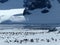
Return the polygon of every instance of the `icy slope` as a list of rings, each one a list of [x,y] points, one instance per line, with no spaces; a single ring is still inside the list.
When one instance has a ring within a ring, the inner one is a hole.
[[[0,23],[5,22],[3,21],[11,20],[13,22],[21,22],[25,21],[25,17],[22,15],[24,11],[23,2],[23,0],[8,0],[8,1],[4,3],[0,3]],[[13,16],[15,15],[20,15],[18,16]]]
[[[0,10],[0,23],[4,21],[8,20],[13,16],[19,14],[21,14],[22,16],[24,9],[25,8],[20,8],[22,9],[16,9],[4,10]],[[22,19],[23,21],[23,18]],[[18,18],[18,20],[19,20],[19,19]]]
[[[59,19],[60,19],[60,15],[59,15],[60,14],[60,3],[57,0],[50,0],[51,3],[52,5],[52,8],[49,11],[48,13],[45,14],[41,13],[41,11],[42,9],[36,9],[36,10],[30,11],[33,14],[22,16],[20,17],[20,16],[12,16],[12,18],[10,18],[10,19],[12,22],[19,22],[19,21],[24,23],[26,22],[26,23],[60,23],[60,20]],[[23,6],[24,3],[23,3],[23,0],[18,0],[18,1],[17,0],[10,0],[7,2],[6,3],[3,3],[4,4],[0,3],[0,12],[1,10],[4,10],[3,12],[0,13],[3,13],[2,17],[4,15],[6,15],[5,17],[7,17],[7,20],[9,20],[8,15],[10,17],[10,13],[13,13],[7,10],[12,9],[13,10],[13,9],[17,9],[17,12],[20,12],[20,11],[18,11],[18,9],[20,9],[20,8],[25,8]],[[6,21],[5,18],[2,18],[3,21]],[[3,13],[4,11],[7,11],[7,13]],[[12,12],[17,13],[15,11]],[[12,14],[15,15],[15,14]],[[18,20],[21,19],[21,20]],[[13,20],[15,20],[13,21]],[[24,21],[26,21],[24,22]],[[7,14],[8,13],[8,14]],[[7,14],[7,15],[6,14]],[[16,17],[17,17],[17,18]],[[16,19],[15,19],[16,18]]]
[[[59,21],[60,17],[60,3],[56,0],[50,0],[51,2],[52,7],[51,8],[48,13],[45,14],[44,12],[44,14],[42,13],[41,12],[42,9],[37,9],[33,11],[30,12],[33,14],[29,15],[24,16],[29,19],[27,22],[30,23],[28,22],[33,23],[44,23],[42,24],[47,23],[60,23],[60,19]]]

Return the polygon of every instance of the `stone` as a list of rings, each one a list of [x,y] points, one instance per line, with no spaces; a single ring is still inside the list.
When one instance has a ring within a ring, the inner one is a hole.
[[[4,3],[8,1],[9,0],[0,0],[0,3]]]
[[[48,13],[50,11],[46,9],[45,9],[40,12],[42,13]]]

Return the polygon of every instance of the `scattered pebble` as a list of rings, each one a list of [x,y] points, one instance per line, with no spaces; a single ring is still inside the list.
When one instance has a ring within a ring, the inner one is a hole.
[[[51,42],[49,41],[51,40],[47,39],[46,38],[47,42]]]
[[[41,41],[44,41],[44,39],[41,39]]]
[[[54,40],[57,41],[57,39]]]
[[[34,42],[34,40],[32,39],[30,39],[30,42]]]
[[[54,40],[53,36],[51,39]]]
[[[45,9],[40,12],[42,13],[48,13],[50,11],[46,9]]]

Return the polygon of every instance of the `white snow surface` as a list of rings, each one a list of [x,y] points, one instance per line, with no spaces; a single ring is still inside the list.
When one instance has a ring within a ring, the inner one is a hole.
[[[20,21],[21,22],[25,20],[25,16],[24,18],[23,13],[25,8],[23,6],[23,0],[8,0],[8,1],[4,3],[0,3],[0,23],[1,23],[7,20],[10,20],[14,22],[19,22]],[[19,17],[16,16],[16,17],[13,15],[18,15],[19,13]],[[20,20],[19,21],[19,19],[20,19]]]
[[[20,8],[22,9],[16,9],[4,10],[0,10],[0,23],[4,21],[9,20],[11,16],[12,18],[13,15],[22,14],[23,14],[24,8]],[[24,16],[20,16],[22,17],[22,21]],[[21,19],[20,18],[20,20],[21,20]]]
[[[53,32],[48,32],[48,30],[37,30],[23,29],[15,29],[11,30],[10,29],[6,30],[0,30],[0,44],[3,45],[60,45],[60,35],[59,31]],[[33,39],[35,41],[32,42],[29,40]],[[28,39],[28,41],[24,41],[24,39]],[[47,41],[48,39],[49,41],[50,42]],[[22,42],[20,41],[23,40]],[[8,32],[8,30],[9,30],[9,31]],[[16,40],[18,41],[15,41]]]
[[[23,14],[24,8],[20,8],[22,9],[16,9],[4,10],[0,10],[0,24],[2,22],[10,19],[11,20],[10,18],[15,15],[20,14],[22,15],[20,16],[20,18],[21,16],[20,21],[23,21],[24,17],[22,14]],[[15,19],[16,19],[16,18],[15,17]],[[21,18],[22,18],[22,19],[21,20]],[[14,19],[13,20],[14,22]],[[18,20],[19,20],[19,19],[18,18]]]

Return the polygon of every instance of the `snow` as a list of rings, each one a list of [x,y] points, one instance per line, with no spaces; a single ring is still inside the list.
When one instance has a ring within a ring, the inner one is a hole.
[[[52,5],[52,7],[53,8],[49,9],[49,13],[44,14],[40,12],[42,11],[39,9],[37,9],[33,11],[31,11],[32,14],[24,17],[26,17],[30,20],[27,21],[27,23],[31,22],[29,23],[43,23],[43,24],[47,23],[45,24],[50,23],[60,23],[60,19],[59,21],[60,17],[60,14],[59,16],[60,12],[60,5],[57,0],[50,0]]]
[[[9,0],[8,2],[4,3],[4,4],[0,3],[0,5],[1,7],[0,7],[0,11],[3,11],[3,12],[0,13],[4,14],[1,16],[6,15],[7,19],[2,18],[2,21],[0,21],[1,22],[5,21],[5,20],[9,20],[9,19],[12,20],[13,22],[19,22],[19,21],[24,23],[26,22],[26,23],[43,23],[43,24],[46,23],[47,24],[47,23],[54,23],[57,24],[57,23],[60,23],[60,20],[59,19],[60,19],[60,15],[59,14],[60,14],[60,5],[59,2],[57,0],[50,0],[51,1],[52,7],[51,9],[49,9],[49,13],[43,14],[41,13],[41,9],[36,9],[37,10],[31,11],[32,14],[31,15],[25,15],[24,17],[22,14],[20,14],[20,15],[22,15],[21,17],[20,16],[18,17],[17,16],[12,16],[12,19],[8,17],[11,17],[10,15],[15,15],[15,14],[12,14],[12,12],[17,13],[17,12],[20,12],[21,13],[21,11],[20,11],[21,8],[25,8],[23,7],[23,0],[19,0],[17,1],[17,0]],[[8,12],[8,13],[3,13],[3,12]],[[15,10],[15,11],[12,11],[12,10]],[[17,11],[18,9],[19,11]],[[16,10],[17,12],[15,12]],[[16,3],[13,3],[16,2]],[[58,8],[57,7],[58,7]],[[4,10],[4,11],[3,11]],[[11,11],[12,11],[12,12]],[[18,13],[19,14],[19,13]],[[4,16],[5,17],[5,16]],[[17,18],[16,17],[17,17]],[[16,18],[16,19],[15,18]],[[13,20],[12,19],[13,19]],[[20,20],[19,20],[20,19]],[[48,25],[49,25],[49,24]]]
[[[31,15],[27,15],[23,16],[24,15],[19,13],[23,13],[23,11],[19,10],[23,8],[24,11],[23,2],[23,0],[17,0],[19,1],[15,0],[9,0],[9,1],[3,4],[1,2],[0,5],[1,6],[0,9],[1,16],[0,23],[1,23],[7,20],[11,20],[13,22],[17,22],[30,23],[37,23],[48,24],[49,26],[50,22],[52,24],[53,23],[57,25],[59,22],[60,24],[60,19],[59,21],[60,17],[60,14],[59,16],[60,12],[60,5],[58,1],[56,0],[50,0],[52,5],[52,7],[53,8],[49,9],[49,13],[43,14],[41,13],[41,9],[37,9],[33,11],[31,11],[32,14]],[[18,15],[18,14],[22,16],[11,16],[14,15]],[[17,3],[14,3],[15,2]],[[4,7],[5,7],[5,8],[4,9]],[[57,7],[58,7],[58,8],[57,9]],[[13,10],[14,10],[14,11],[13,12]],[[7,12],[8,12],[8,13],[7,14]],[[5,16],[4,17],[4,15],[5,15]],[[54,24],[54,26],[55,26],[55,25]],[[60,26],[60,25],[59,24],[59,26]]]
[[[24,9],[23,5],[22,7],[23,3],[22,4],[23,0],[9,0],[8,2],[4,3],[5,4],[0,3],[0,23],[7,20],[11,20],[13,22],[24,22],[25,24],[24,20],[25,21],[28,23],[30,22],[31,23],[38,23],[36,22],[43,23],[48,23],[46,22],[51,23],[60,23],[60,14],[59,16],[60,12],[60,4],[56,1],[58,0],[55,0],[51,1],[52,5],[52,8],[51,8],[49,13],[45,14],[40,13],[41,10],[37,9],[33,11],[30,11],[33,13],[30,15],[23,16],[22,14],[24,10]],[[58,31],[52,32],[48,32],[48,30],[39,30],[35,29],[37,30],[29,29],[15,29],[17,28],[13,29],[10,29],[0,30],[0,45],[60,45],[60,32],[59,34],[60,30],[59,32],[60,28],[60,27],[57,27]],[[35,42],[31,42],[31,39],[35,40],[33,41]],[[19,13],[20,16],[15,16],[13,15],[18,15]],[[28,41],[23,40],[25,39],[28,39]],[[23,42],[21,42],[22,39]],[[14,3],[15,2],[17,3]],[[19,5],[18,6],[18,4],[19,4]],[[36,12],[36,13],[35,14],[35,12]],[[21,14],[22,15],[20,15],[20,14]],[[37,14],[38,14],[38,15],[37,16]],[[28,21],[26,21],[26,20],[27,20]],[[0,26],[1,26],[1,25],[0,24]],[[12,24],[12,26],[13,26],[13,25]],[[60,25],[59,24],[59,26],[60,26]],[[3,27],[3,26],[2,25],[2,27]],[[16,40],[18,41],[15,41]]]
[[[26,21],[25,17],[22,15],[18,16],[12,16],[8,19],[11,20],[13,22],[22,22]]]
[[[11,16],[19,14],[23,14],[24,8],[20,8],[22,9],[16,9],[4,10],[0,10],[0,23],[4,21],[9,20]],[[20,16],[23,17],[25,16]],[[22,19],[23,21],[23,18]]]
[[[40,30],[31,30],[30,32],[30,29],[21,29],[17,30],[17,29],[12,30],[8,29],[10,31],[4,30],[0,30],[0,41],[1,45],[29,45],[27,44],[31,45],[35,44],[33,45],[56,45],[60,44],[59,41],[60,43],[60,35],[59,31],[53,32],[49,32],[45,30],[46,31]],[[28,41],[23,40],[25,39],[28,39]],[[35,41],[31,42],[31,40],[32,39]],[[21,41],[22,39],[22,43]],[[16,41],[15,42],[15,40],[16,40]]]
[[[25,16],[24,18],[23,13],[25,8],[23,6],[23,0],[8,0],[8,1],[4,3],[0,3],[0,23],[1,23],[5,21],[10,20],[13,22],[24,22],[25,20]],[[18,15],[19,13],[19,16],[15,16],[13,15]],[[15,2],[15,3],[14,4],[14,2]],[[19,7],[19,5],[20,5],[20,6]],[[19,21],[19,19],[20,19],[20,20]]]

